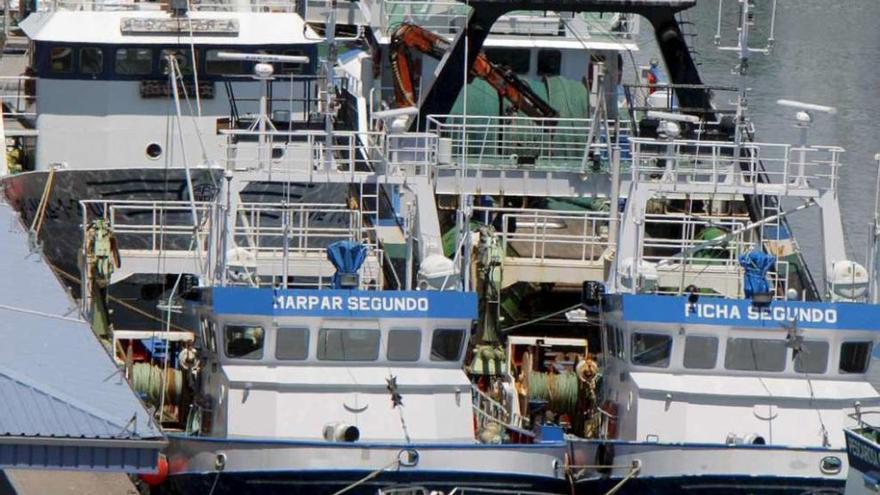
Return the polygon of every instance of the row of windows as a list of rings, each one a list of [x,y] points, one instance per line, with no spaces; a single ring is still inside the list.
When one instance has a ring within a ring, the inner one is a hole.
[[[789,347],[785,340],[777,339],[742,338],[727,338],[724,359],[724,368],[728,370],[741,371],[780,372],[785,371]],[[633,333],[631,340],[631,361],[634,365],[664,368],[669,367],[671,359],[673,340],[670,335],[647,333]],[[719,341],[717,337],[690,335],[685,337],[683,365],[686,369],[708,370],[717,367]],[[824,341],[804,341],[793,351],[794,371],[799,373],[822,374],[827,371],[830,352],[830,344]],[[843,342],[841,346],[838,367],[839,373],[865,373],[868,369],[872,347],[872,342]],[[609,332],[610,337],[615,332]]]
[[[103,75],[105,68],[105,53],[110,57],[114,74],[124,76],[140,76],[153,74],[156,60],[160,74],[167,74],[168,56],[174,56],[182,74],[189,75],[193,73],[192,52],[188,49],[133,47],[110,49],[94,47],[55,46],[49,49],[49,71],[54,74],[67,75],[77,74],[91,76]],[[246,75],[251,73],[253,63],[219,58],[219,52],[236,52],[228,49],[196,49],[196,63],[202,73],[219,76],[224,75]],[[280,63],[275,66],[276,74],[301,74],[305,68],[302,64]],[[302,50],[279,50],[282,55],[303,55]]]
[[[323,328],[318,331],[317,359],[323,361],[376,361],[379,357],[381,331],[376,329],[345,329]],[[265,331],[262,327],[246,325],[225,325],[225,353],[228,358],[262,360],[264,353]],[[417,362],[421,356],[422,331],[409,329],[389,330],[384,356],[388,361],[401,362]],[[303,361],[309,357],[310,330],[306,328],[292,328],[282,327],[276,329],[275,359],[285,361]],[[432,335],[430,357],[431,361],[456,361],[460,359],[465,339],[465,331],[460,329],[435,329]]]

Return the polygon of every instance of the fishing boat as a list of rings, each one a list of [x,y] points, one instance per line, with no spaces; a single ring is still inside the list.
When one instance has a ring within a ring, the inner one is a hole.
[[[187,432],[170,436],[167,485],[174,494],[212,490],[216,493],[426,493],[476,490],[481,493],[554,493],[566,486],[562,461],[567,446],[561,436],[526,445],[481,444],[475,438],[471,383],[461,367],[476,309],[476,294],[453,291],[363,291],[351,289],[292,290],[216,287],[199,291],[195,301],[203,318],[203,329],[196,341],[198,351],[197,396]]]

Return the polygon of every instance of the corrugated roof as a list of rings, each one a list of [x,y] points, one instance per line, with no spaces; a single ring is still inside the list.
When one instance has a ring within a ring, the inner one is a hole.
[[[39,254],[30,252],[27,239],[15,213],[8,205],[0,203],[0,328],[0,442],[7,445],[11,437],[22,437],[31,440],[42,438],[114,439],[118,440],[161,439],[163,434],[121,375],[116,365],[92,332],[88,324],[80,319],[76,305]]]
[[[100,411],[90,411],[88,407],[80,404],[78,400],[54,395],[51,391],[42,390],[31,384],[16,378],[9,371],[0,367],[0,397],[16,399],[3,401],[0,405],[0,432],[5,435],[69,437],[104,438],[130,437],[126,425],[116,423],[101,415]]]

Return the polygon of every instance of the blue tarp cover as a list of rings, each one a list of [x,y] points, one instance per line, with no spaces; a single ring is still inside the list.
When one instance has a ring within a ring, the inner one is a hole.
[[[333,264],[337,271],[332,280],[333,288],[337,289],[341,288],[341,276],[347,274],[356,274],[359,269],[366,259],[367,249],[363,244],[347,240],[343,240],[332,243],[327,249],[328,260]]]
[[[766,275],[770,268],[776,264],[776,257],[759,251],[751,251],[740,256],[738,260],[745,270],[744,279],[744,292],[746,297],[750,298],[755,294],[770,293],[769,285],[766,279]]]

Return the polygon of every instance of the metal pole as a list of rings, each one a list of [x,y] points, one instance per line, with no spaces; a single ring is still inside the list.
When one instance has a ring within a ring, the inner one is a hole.
[[[877,161],[878,169],[875,185],[875,205],[873,223],[873,230],[871,239],[872,243],[868,263],[868,272],[870,277],[869,292],[869,299],[872,303],[876,304],[880,298],[878,298],[878,289],[880,289],[880,284],[878,284],[877,261],[878,239],[880,239],[880,152],[873,157]]]
[[[608,243],[612,247],[616,246],[618,240],[620,217],[619,209],[620,189],[620,156],[621,148],[617,144],[612,147],[611,165],[611,194],[610,199],[611,203],[610,208]]]
[[[335,39],[336,19],[336,10],[337,0],[329,0],[329,6],[328,17],[326,25],[326,42],[328,49],[328,53],[324,63],[325,85],[324,97],[325,137],[324,163],[326,171],[330,171],[333,165],[332,147],[333,143],[333,120],[332,109],[335,103],[335,87],[334,72],[337,59],[337,48]]]

